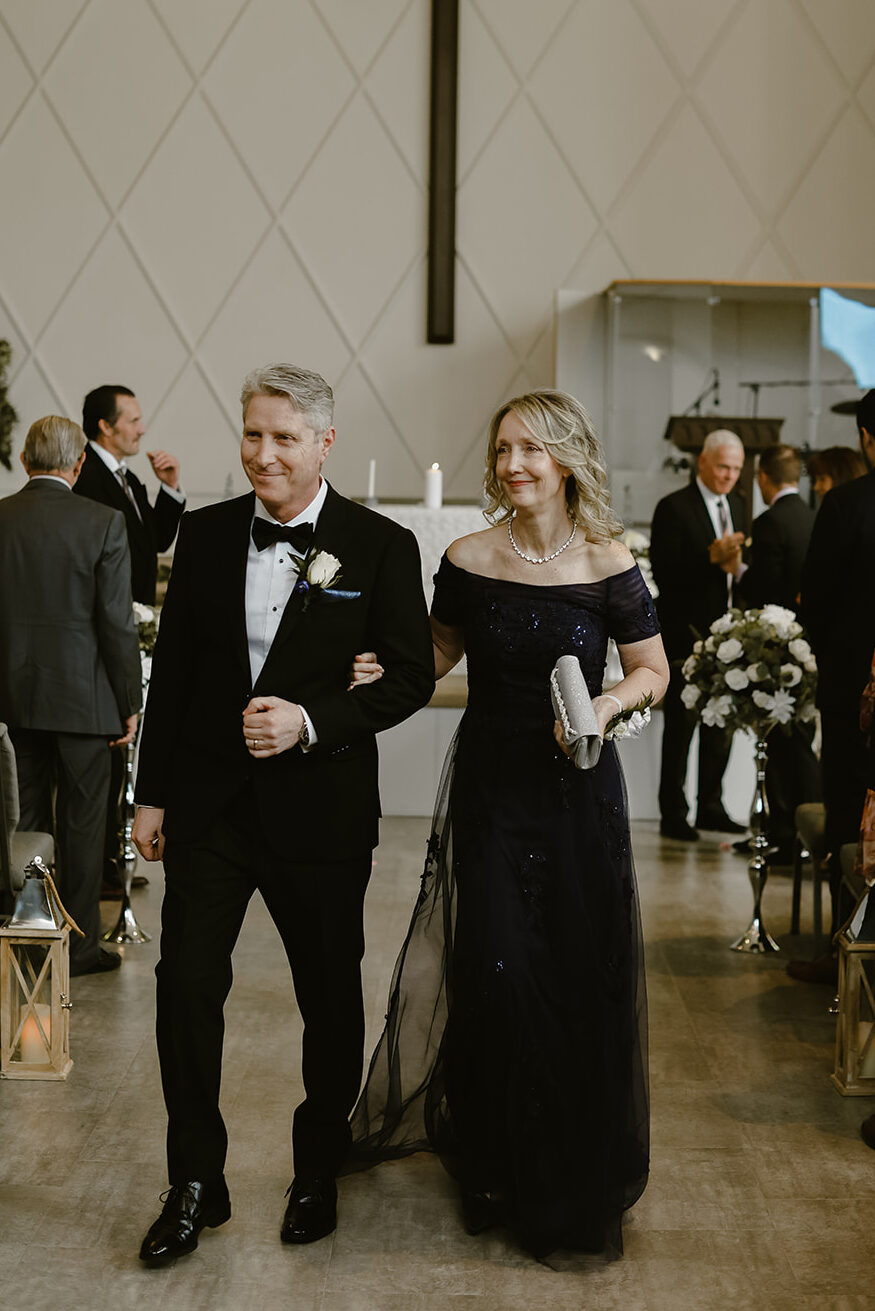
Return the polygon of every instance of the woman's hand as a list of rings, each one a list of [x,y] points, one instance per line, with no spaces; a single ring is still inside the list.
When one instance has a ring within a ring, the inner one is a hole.
[[[383,667],[378,663],[376,652],[366,652],[355,655],[351,671],[351,681],[346,690],[355,690],[356,687],[377,681],[382,677],[384,672]]]

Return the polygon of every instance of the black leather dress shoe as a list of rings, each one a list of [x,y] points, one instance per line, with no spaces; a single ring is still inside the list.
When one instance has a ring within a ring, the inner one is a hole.
[[[486,1191],[480,1192],[462,1191],[461,1200],[464,1226],[468,1235],[475,1236],[500,1223],[503,1215],[503,1205],[501,1200],[496,1194]]]
[[[335,1230],[337,1222],[336,1211],[337,1190],[335,1180],[331,1178],[300,1179],[295,1178],[287,1191],[289,1199],[281,1228],[280,1238],[284,1243],[303,1244],[317,1241]]]
[[[861,1137],[868,1147],[875,1150],[875,1114],[872,1114],[863,1121],[860,1127]]]
[[[660,823],[660,836],[679,841],[692,842],[700,840],[698,831],[683,818],[672,820],[663,818]]]
[[[141,1246],[139,1258],[151,1266],[158,1266],[194,1251],[198,1244],[198,1236],[204,1227],[217,1227],[225,1223],[232,1215],[226,1182],[222,1179],[215,1182],[190,1181],[170,1187],[161,1215],[150,1228]]]
[[[697,815],[697,827],[705,830],[741,834],[746,833],[749,826],[736,823],[723,811],[714,812],[703,812]]]
[[[98,955],[93,958],[88,958],[84,962],[74,958],[70,963],[70,977],[77,977],[82,975],[109,972],[119,969],[122,963],[122,957],[117,953],[109,951],[99,947]]]

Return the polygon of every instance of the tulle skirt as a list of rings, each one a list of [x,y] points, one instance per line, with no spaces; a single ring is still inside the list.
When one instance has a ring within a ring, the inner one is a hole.
[[[468,711],[448,752],[434,816],[420,892],[392,980],[386,1023],[352,1119],[353,1145],[347,1169],[355,1170],[421,1150],[435,1150],[465,1192],[487,1192],[499,1200],[502,1221],[538,1257],[558,1250],[620,1254],[622,1213],[642,1194],[648,1174],[649,1136],[645,995],[640,918],[630,844],[624,782],[614,746],[607,744],[595,769],[578,772],[542,731],[506,733],[499,751],[493,728]]]

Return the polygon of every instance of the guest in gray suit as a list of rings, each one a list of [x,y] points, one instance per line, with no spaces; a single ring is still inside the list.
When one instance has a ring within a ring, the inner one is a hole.
[[[86,974],[117,968],[120,957],[99,947],[99,906],[111,744],[132,740],[141,702],[140,661],[132,608],[130,559],[122,513],[70,493],[84,461],[86,439],[80,427],[66,418],[48,416],[31,425],[21,457],[29,479],[23,490],[0,501],[0,718],[8,724],[18,763],[22,828],[55,832],[61,892],[66,905],[86,936],[71,938],[71,973]]]

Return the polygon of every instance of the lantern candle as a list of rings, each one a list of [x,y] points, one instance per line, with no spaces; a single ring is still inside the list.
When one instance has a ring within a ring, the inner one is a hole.
[[[28,1014],[23,1024],[20,1042],[21,1060],[27,1064],[49,1064],[51,1057],[51,1006],[47,1004],[36,1004],[33,1008],[34,1013]]]
[[[367,498],[369,502],[375,500],[375,475],[376,463],[375,459],[370,459],[369,466],[367,493]]]
[[[430,509],[439,509],[442,505],[442,473],[439,463],[434,463],[425,473],[425,506]]]

